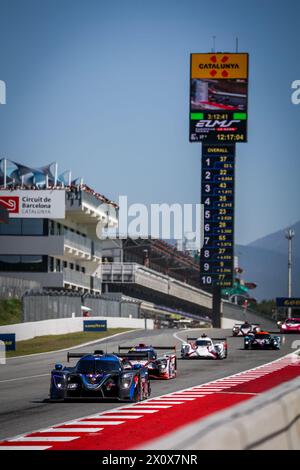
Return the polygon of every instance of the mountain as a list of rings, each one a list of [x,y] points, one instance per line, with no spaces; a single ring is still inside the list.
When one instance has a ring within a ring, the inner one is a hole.
[[[285,237],[286,228],[271,234],[257,240],[247,245],[236,245],[235,253],[239,258],[239,264],[244,270],[244,279],[248,281],[256,282],[257,286],[252,295],[260,301],[264,299],[274,299],[274,298],[287,295],[287,278],[288,274],[287,261],[287,257],[288,243]],[[300,296],[300,221],[288,228],[295,229],[295,236],[293,240],[293,268],[292,275],[293,283],[292,290],[293,296]]]
[[[281,253],[287,256],[288,244],[287,240],[285,237],[285,232],[288,228],[292,228],[295,232],[295,236],[293,239],[293,250],[294,256],[300,258],[300,221],[290,227],[276,232],[256,240],[256,241],[252,242],[247,246],[251,247],[255,247],[264,249],[272,251],[277,253]]]

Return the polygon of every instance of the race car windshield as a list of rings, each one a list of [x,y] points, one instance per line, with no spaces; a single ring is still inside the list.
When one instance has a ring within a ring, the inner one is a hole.
[[[117,361],[99,360],[86,360],[82,361],[79,361],[79,362],[77,366],[77,372],[84,374],[95,374],[105,372],[115,372],[120,371],[121,368],[119,363]]]
[[[241,328],[251,328],[251,325],[247,324],[243,324],[242,326],[241,324]]]
[[[154,360],[158,357],[157,356],[155,352],[151,350],[144,348],[139,348],[135,349],[135,352],[147,352],[148,354],[149,359]]]
[[[206,340],[197,340],[196,342],[196,346],[210,346],[211,344],[211,342]]]
[[[298,324],[300,323],[300,319],[296,320],[294,319],[290,319],[286,321],[286,324],[290,325],[294,324]]]

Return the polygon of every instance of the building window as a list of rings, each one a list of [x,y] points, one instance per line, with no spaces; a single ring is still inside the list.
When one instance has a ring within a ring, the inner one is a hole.
[[[56,272],[60,272],[61,270],[61,260],[59,259],[57,259],[55,260]]]
[[[0,271],[7,272],[47,272],[47,256],[39,255],[0,255]]]
[[[22,218],[10,218],[8,224],[0,224],[0,235],[12,235],[39,236],[48,235],[48,219],[34,219],[26,218],[28,219]]]

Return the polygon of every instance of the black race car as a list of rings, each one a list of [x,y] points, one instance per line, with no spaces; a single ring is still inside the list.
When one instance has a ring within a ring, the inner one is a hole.
[[[247,349],[270,349],[279,350],[280,348],[280,337],[278,336],[273,336],[268,333],[263,331],[264,332],[251,333],[248,335],[244,337],[244,348]]]
[[[68,353],[68,360],[75,357],[80,358],[75,367],[64,367],[60,364],[55,364],[55,369],[51,372],[50,395],[50,400],[62,400],[73,398],[115,399],[136,402],[149,398],[151,392],[149,376],[147,368],[140,364],[132,364],[127,358],[122,358],[115,354],[106,354],[102,351],[96,351],[92,354],[78,353]],[[143,353],[140,353],[135,356],[140,358]]]

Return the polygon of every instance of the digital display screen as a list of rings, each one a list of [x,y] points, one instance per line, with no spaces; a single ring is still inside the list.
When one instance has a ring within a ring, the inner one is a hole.
[[[248,54],[244,53],[228,54],[191,54],[190,100],[190,141],[215,144],[243,142],[247,142],[248,81]]]
[[[235,165],[235,144],[215,146],[213,145],[202,145],[202,162],[201,195],[201,202],[204,206],[204,244],[200,254],[200,279],[202,287],[209,287],[213,285],[217,285],[221,287],[231,287],[233,280],[234,256],[234,187]]]

